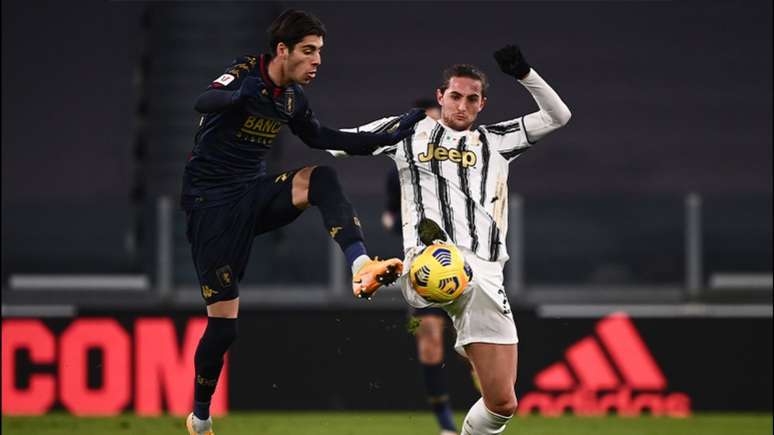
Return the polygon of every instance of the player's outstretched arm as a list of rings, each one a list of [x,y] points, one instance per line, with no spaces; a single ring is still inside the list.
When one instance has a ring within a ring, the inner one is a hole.
[[[358,131],[357,132],[336,130],[322,126],[309,109],[301,119],[291,121],[290,126],[292,131],[298,136],[309,146],[316,149],[337,150],[342,151],[350,155],[366,155],[373,154],[375,150],[381,147],[394,145],[413,133],[414,125],[426,117],[423,109],[413,109],[401,117],[393,128],[382,132]]]
[[[524,117],[524,127],[530,142],[535,142],[551,132],[567,124],[572,115],[569,109],[559,96],[537,72],[533,70],[524,57],[519,47],[515,45],[508,45],[495,52],[494,56],[501,70],[506,74],[515,78],[528,90],[535,100],[540,110]]]

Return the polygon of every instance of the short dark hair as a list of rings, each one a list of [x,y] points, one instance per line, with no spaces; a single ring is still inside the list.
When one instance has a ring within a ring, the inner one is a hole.
[[[486,76],[480,69],[473,65],[467,64],[455,64],[443,71],[441,86],[440,84],[439,89],[443,94],[449,86],[451,77],[465,77],[480,81],[482,84],[482,97],[485,97],[489,84]]]
[[[295,45],[309,35],[316,35],[322,37],[326,35],[326,29],[323,23],[315,16],[305,11],[294,9],[288,9],[278,16],[269,27],[267,31],[271,55],[276,55],[276,47],[281,42],[285,44],[291,52]]]

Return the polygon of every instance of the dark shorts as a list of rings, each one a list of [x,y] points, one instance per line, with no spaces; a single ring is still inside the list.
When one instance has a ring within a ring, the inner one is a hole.
[[[297,218],[303,211],[292,205],[292,178],[299,169],[291,171],[261,177],[251,189],[239,200],[222,206],[198,209],[187,212],[187,237],[189,241],[202,295],[207,305],[220,301],[231,300],[239,297],[238,284],[243,277],[255,236],[278,228],[288,224]]]

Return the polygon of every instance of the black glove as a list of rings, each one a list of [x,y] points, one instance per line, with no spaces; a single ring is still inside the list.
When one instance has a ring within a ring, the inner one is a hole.
[[[232,103],[236,103],[245,99],[251,96],[258,97],[259,93],[259,82],[257,77],[251,76],[247,76],[242,82],[240,87],[237,91],[232,94]]]
[[[399,124],[388,131],[394,138],[394,143],[399,142],[413,133],[415,125],[426,117],[425,109],[414,108],[402,116]]]
[[[519,80],[524,79],[530,71],[531,67],[527,62],[517,45],[508,45],[494,52],[494,56],[501,70],[506,74],[514,77]]]

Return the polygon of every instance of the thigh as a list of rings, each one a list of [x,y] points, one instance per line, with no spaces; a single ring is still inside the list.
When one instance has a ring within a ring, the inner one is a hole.
[[[294,170],[267,176],[259,184],[257,194],[258,198],[255,205],[257,211],[254,229],[254,235],[266,233],[289,224],[295,220],[304,210],[293,205],[293,179],[297,172],[305,168],[299,168]]]
[[[469,286],[462,295],[452,303],[443,307],[449,313],[457,333],[455,350],[465,356],[465,346],[472,343],[485,343],[507,345],[518,343],[518,336],[514,319],[503,286],[502,271],[501,266],[496,263],[486,262],[481,259],[465,256],[473,270],[474,277]]]
[[[207,305],[207,313],[208,317],[225,318],[233,319],[238,318],[239,306],[239,297],[231,300],[224,300]]]
[[[465,346],[465,351],[478,376],[483,398],[489,409],[495,409],[498,404],[507,402],[515,398],[515,386],[517,374],[517,344],[472,343]]]
[[[221,207],[215,207],[196,210],[189,213],[187,222],[188,226],[187,233],[191,246],[191,250],[202,296],[208,306],[217,302],[233,300],[239,297],[238,284],[244,273],[244,269],[249,257],[253,239],[253,217],[249,209],[249,201],[242,201]]]

